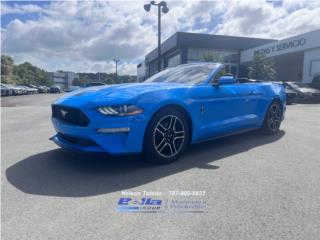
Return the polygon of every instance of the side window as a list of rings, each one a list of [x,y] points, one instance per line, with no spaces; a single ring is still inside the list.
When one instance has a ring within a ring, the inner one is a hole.
[[[215,83],[217,83],[219,78],[226,75],[227,73],[226,68],[225,67],[221,69],[215,76],[212,82]]]

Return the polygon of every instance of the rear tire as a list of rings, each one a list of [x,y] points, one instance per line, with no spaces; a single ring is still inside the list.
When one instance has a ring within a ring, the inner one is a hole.
[[[145,160],[149,161],[163,164],[172,162],[177,160],[186,148],[189,142],[190,135],[189,130],[188,123],[185,116],[179,111],[173,108],[167,108],[160,111],[153,116],[146,130],[144,141],[144,150],[143,154]]]
[[[266,113],[262,129],[265,134],[271,135],[276,134],[279,130],[281,124],[282,118],[282,109],[281,104],[277,101],[273,101],[269,107]]]

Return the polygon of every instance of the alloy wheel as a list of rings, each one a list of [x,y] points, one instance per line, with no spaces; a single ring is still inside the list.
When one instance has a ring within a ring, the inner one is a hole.
[[[183,124],[180,118],[174,115],[167,115],[160,119],[161,120],[157,123],[153,133],[153,141],[154,147],[158,154],[165,158],[169,158],[173,157],[178,154],[181,150],[183,146],[185,139],[185,129]]]
[[[279,104],[273,104],[270,108],[268,115],[268,122],[267,122],[269,129],[273,132],[277,131],[279,129],[281,121],[281,110]]]

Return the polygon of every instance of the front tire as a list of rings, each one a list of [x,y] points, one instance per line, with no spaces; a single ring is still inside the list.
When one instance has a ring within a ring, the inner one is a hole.
[[[175,109],[171,108],[167,108],[160,111],[153,116],[147,128],[144,141],[144,156],[145,160],[153,162],[162,163],[169,163],[177,160],[185,149],[189,142],[189,130],[188,123],[185,116],[179,111]]]
[[[281,124],[282,118],[282,109],[281,104],[277,101],[273,101],[269,107],[265,116],[264,123],[262,128],[263,132],[270,135],[275,134],[278,132]]]

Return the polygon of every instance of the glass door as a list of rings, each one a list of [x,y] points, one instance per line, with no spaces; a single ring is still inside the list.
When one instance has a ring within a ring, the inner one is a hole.
[[[226,68],[225,68],[228,74],[229,73],[231,73],[236,79],[238,76],[239,68],[237,64],[225,64]]]

